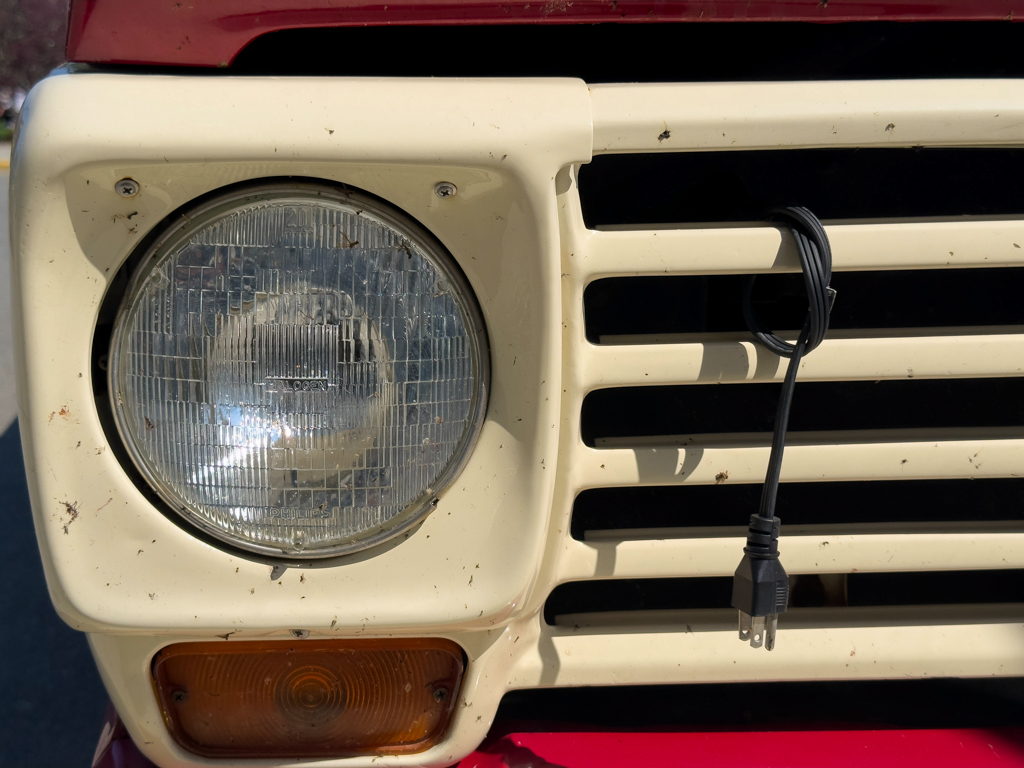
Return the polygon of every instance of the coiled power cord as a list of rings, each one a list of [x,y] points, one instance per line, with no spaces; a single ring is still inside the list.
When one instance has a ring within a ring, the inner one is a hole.
[[[731,605],[739,610],[739,638],[756,648],[763,646],[770,651],[774,647],[778,615],[787,609],[789,593],[788,575],[779,559],[778,541],[781,521],[774,514],[785,444],[785,438],[796,379],[801,359],[820,344],[828,330],[830,310],[836,294],[830,286],[832,260],[829,242],[821,222],[811,211],[802,206],[771,209],[769,218],[786,226],[795,240],[808,298],[808,311],[796,344],[790,344],[771,331],[760,319],[753,308],[752,295],[756,276],[751,276],[744,286],[743,303],[744,320],[755,339],[766,349],[789,360],[777,408],[769,461],[758,512],[751,516],[743,558],[734,575]]]

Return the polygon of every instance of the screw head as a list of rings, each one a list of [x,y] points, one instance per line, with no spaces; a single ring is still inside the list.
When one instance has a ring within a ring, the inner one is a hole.
[[[290,630],[290,634],[297,639],[304,639],[308,638],[310,634],[310,630],[296,629]]]
[[[438,198],[447,199],[455,196],[457,192],[457,187],[452,182],[444,182],[435,183],[434,190],[435,194]]]
[[[448,695],[448,689],[443,687],[439,687],[433,691],[433,698],[439,703],[443,702],[447,699]]]
[[[136,196],[140,190],[139,184],[134,180],[130,178],[125,178],[115,183],[114,188],[117,194],[123,197],[130,198]]]
[[[172,702],[176,704],[183,704],[188,700],[189,694],[187,690],[179,688],[173,691],[171,695]]]

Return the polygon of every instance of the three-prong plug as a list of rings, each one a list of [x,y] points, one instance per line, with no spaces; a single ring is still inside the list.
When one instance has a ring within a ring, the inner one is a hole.
[[[778,615],[787,609],[789,591],[788,576],[779,559],[778,544],[780,521],[778,517],[766,518],[756,514],[751,516],[744,556],[734,575],[732,598],[732,607],[739,609],[739,639],[756,648],[763,646],[770,651],[774,646]]]

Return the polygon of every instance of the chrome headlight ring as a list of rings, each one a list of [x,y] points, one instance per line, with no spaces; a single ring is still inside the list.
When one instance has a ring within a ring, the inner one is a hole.
[[[252,553],[303,560],[348,554],[375,546],[419,523],[466,463],[484,420],[488,390],[489,360],[482,316],[462,272],[441,244],[414,220],[368,194],[321,184],[287,181],[237,189],[184,213],[146,248],[128,286],[114,325],[109,355],[108,382],[115,424],[134,465],[157,494],[183,519],[219,540]]]

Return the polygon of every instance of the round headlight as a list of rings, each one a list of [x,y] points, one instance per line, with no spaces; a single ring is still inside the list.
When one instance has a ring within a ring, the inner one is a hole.
[[[246,550],[291,558],[325,557],[363,549],[391,537],[421,519],[466,460],[484,417],[488,366],[482,321],[468,285],[444,248],[414,222],[369,196],[324,187],[291,184],[250,189],[205,205],[163,235],[143,254],[115,323],[110,358],[110,392],[118,429],[138,470],[175,512],[219,539]]]

